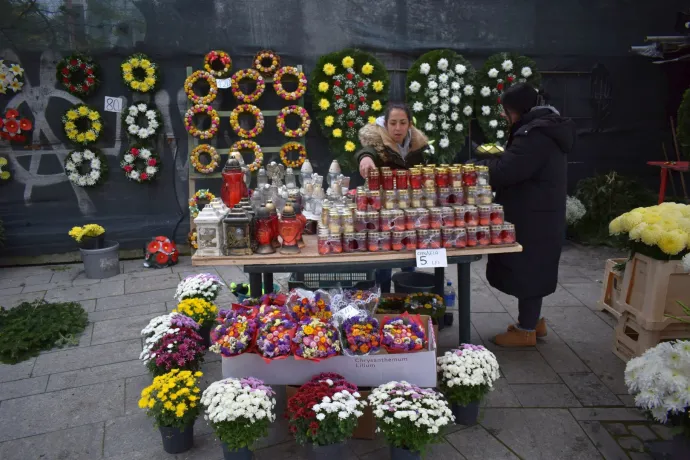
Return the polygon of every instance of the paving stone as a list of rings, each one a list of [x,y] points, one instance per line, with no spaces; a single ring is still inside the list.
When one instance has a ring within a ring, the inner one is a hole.
[[[603,287],[602,283],[590,282],[584,283],[574,283],[568,282],[561,283],[561,286],[583,304],[595,312],[599,310],[598,302],[600,298]]]
[[[171,267],[167,267],[159,269],[155,269],[144,267],[144,259],[143,259],[126,260],[122,262],[122,268],[123,274],[128,275],[135,274],[152,274],[152,276],[157,276],[163,274],[172,273]]]
[[[516,396],[511,385],[510,386],[505,378],[501,377],[493,385],[493,391],[491,391],[486,395],[482,401],[482,407],[521,407],[520,402]]]
[[[565,384],[513,384],[510,387],[523,407],[581,407],[579,402]]]
[[[25,293],[10,296],[6,296],[0,300],[0,306],[4,307],[7,309],[11,309],[25,302],[33,302],[37,300],[43,299],[46,294],[46,291],[37,291],[39,292]]]
[[[612,314],[607,311],[594,311],[595,315],[604,321],[611,329],[615,329],[616,325],[617,325],[618,319],[612,315]]]
[[[536,347],[551,368],[558,373],[567,372],[589,372],[589,369],[569,346],[558,337],[555,331],[549,331],[545,340],[539,340]]]
[[[84,274],[84,268],[83,264],[71,264],[66,266],[60,267],[64,269],[55,269],[52,276],[50,280],[51,283],[70,283],[77,278],[80,274]]]
[[[645,421],[646,419],[644,415],[639,411],[635,409],[623,408],[574,408],[569,410],[577,421]]]
[[[596,448],[601,452],[605,460],[624,460],[628,459],[626,452],[622,449],[610,434],[605,429],[600,422],[594,421],[586,421],[584,422],[580,422],[580,425],[593,443]]]
[[[621,437],[617,439],[619,445],[625,449],[629,450],[633,450],[639,452],[644,452],[644,446],[641,440],[635,437],[631,436],[627,436],[625,437]]]
[[[55,289],[66,288],[72,287],[73,285],[71,281],[66,281],[64,282],[51,282],[43,284],[31,285],[26,286],[22,289],[22,293],[29,293],[41,291],[47,291]]]
[[[124,382],[107,382],[88,386],[3,401],[0,407],[0,441],[15,439],[77,426],[100,422],[122,415],[124,411]]]
[[[148,374],[147,370],[140,360],[132,360],[118,363],[59,373],[51,374],[48,383],[46,391],[52,391],[117,380],[141,375]]]
[[[262,449],[256,450],[254,454],[254,460],[297,460],[300,458],[299,454],[300,450],[299,446],[294,442],[288,442],[281,444]]]
[[[149,304],[132,307],[116,309],[93,311],[89,312],[89,321],[95,322],[100,321],[104,321],[134,316],[148,315],[152,318],[166,313],[166,306],[164,302],[160,302]]]
[[[14,287],[10,288],[0,289],[0,298],[6,296],[14,295],[22,293],[22,287]]]
[[[83,300],[78,302],[86,312],[91,312],[95,310],[96,300],[97,299],[94,299],[90,300]]]
[[[594,281],[582,270],[576,267],[567,265],[560,265],[558,273],[558,283],[562,285],[569,284],[574,285],[581,284],[585,285],[594,283]]]
[[[654,460],[654,457],[646,453],[636,452],[629,452],[629,455],[632,460]]]
[[[103,310],[125,308],[161,302],[172,301],[175,293],[175,289],[162,289],[164,290],[159,290],[101,298],[98,299],[96,305],[96,310]]]
[[[141,391],[148,386],[152,384],[153,378],[140,361],[139,365],[146,373],[133,377],[125,378],[125,415],[129,415],[138,413],[142,413],[138,406],[138,402],[141,396]]]
[[[3,400],[22,397],[40,393],[46,391],[46,387],[48,380],[48,376],[42,376],[42,377],[23,379],[0,384],[0,400]]]
[[[629,429],[631,433],[643,441],[652,441],[658,439],[656,434],[646,425],[636,425],[628,425],[628,429]]]
[[[220,277],[220,275],[214,267],[208,266],[196,266],[198,267],[190,266],[182,266],[178,265],[171,267],[173,273],[179,274],[181,280],[189,276],[202,273],[211,274]]]
[[[178,274],[163,274],[165,275],[134,278],[126,279],[125,282],[125,293],[129,294],[169,288],[176,288],[180,282],[180,278]]]
[[[117,418],[113,417],[106,421],[105,426],[105,433],[103,445],[103,450],[105,458],[121,455],[124,457],[128,454],[139,451],[158,450],[163,451],[160,431],[154,425],[154,419],[146,415],[144,411],[140,410],[135,414]]]
[[[557,458],[598,459],[602,457],[577,423],[566,409],[486,409],[481,425],[507,446],[521,458],[550,460]]]
[[[224,460],[224,455],[222,449],[221,441],[213,434],[202,436],[198,436],[195,429],[194,448],[186,452],[176,455],[176,460]]]
[[[496,351],[507,350],[498,346],[492,342],[495,336],[506,331],[509,325],[514,323],[515,321],[509,314],[505,313],[472,313],[471,320],[477,331],[482,341],[489,350],[496,352]],[[533,350],[533,347],[529,347],[522,350]]]
[[[482,426],[477,425],[446,436],[447,441],[457,449],[467,460],[504,459],[519,459],[509,449],[495,438],[485,429]]]
[[[0,444],[0,457],[4,460],[24,460],[31,459],[60,460],[92,460],[101,458],[104,424],[101,422],[29,437],[5,442]]]
[[[138,359],[142,349],[141,344],[141,339],[122,342],[118,342],[81,348],[76,348],[66,349],[52,353],[40,355],[36,360],[36,364],[33,370],[32,376],[37,376],[80,369]]]
[[[86,278],[84,274],[84,277],[78,277],[73,280],[72,283],[73,286],[83,286],[95,284],[102,282],[113,282],[118,280],[116,280],[110,279],[113,277],[111,277],[104,280],[92,279],[90,279]]]
[[[551,369],[540,354],[536,351],[497,351],[495,353],[502,372],[510,384],[531,383],[562,383],[557,374]]]
[[[54,289],[47,292],[45,299],[52,302],[77,301],[81,300],[94,299],[106,297],[117,296],[124,294],[124,281],[115,281],[113,282],[106,282],[85,286],[70,287]]]
[[[578,299],[565,289],[558,284],[556,291],[552,294],[548,296],[543,299],[543,307],[581,307],[582,303]]]
[[[352,439],[348,440],[348,445],[351,450],[358,456],[362,456],[366,454],[386,448],[388,445],[383,435],[379,433],[374,440],[370,440]]]
[[[144,315],[120,318],[98,322],[94,323],[94,330],[91,343],[94,345],[113,342],[118,342],[137,338],[141,336],[141,330],[148,325],[153,316],[149,314]]]
[[[30,359],[14,364],[6,364],[0,363],[0,383],[24,379],[30,377],[36,361],[36,358],[30,358]]]
[[[604,427],[606,428],[608,432],[615,436],[621,436],[628,435],[629,431],[625,425],[621,423],[603,423]]]
[[[215,267],[216,271],[225,282],[229,286],[233,282],[248,282],[248,274],[244,273],[241,266],[219,266]],[[274,281],[275,279],[275,273],[274,275]]]
[[[623,405],[619,399],[601,382],[597,376],[592,373],[561,373],[560,376],[584,406],[619,406]]]
[[[471,312],[490,312],[505,313],[505,309],[496,297],[483,285],[480,286],[476,284],[472,286],[471,297]]]
[[[48,283],[53,275],[51,271],[47,273],[43,273],[25,276],[18,275],[7,278],[0,278],[0,289],[4,289],[18,287],[23,287],[33,285]],[[10,269],[3,269],[10,273],[14,273],[14,268]]]
[[[655,424],[651,425],[651,429],[663,440],[671,440],[674,436],[673,429],[667,426]]]

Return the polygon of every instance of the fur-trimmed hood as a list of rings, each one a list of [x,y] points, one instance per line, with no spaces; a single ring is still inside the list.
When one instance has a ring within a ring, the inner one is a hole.
[[[386,129],[376,124],[367,124],[359,130],[359,139],[363,147],[369,147],[375,149],[378,153],[383,153],[386,147],[392,151],[400,154],[398,146],[387,133]],[[428,138],[420,131],[414,127],[410,128],[411,133],[410,152],[416,151],[428,145]]]

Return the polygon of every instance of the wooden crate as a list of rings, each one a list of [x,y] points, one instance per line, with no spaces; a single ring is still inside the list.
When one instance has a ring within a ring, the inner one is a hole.
[[[623,272],[614,270],[614,267],[618,264],[626,261],[625,257],[617,259],[611,259],[607,260],[604,273],[602,294],[598,304],[601,310],[608,312],[617,318],[620,318],[621,314],[618,304],[618,299],[620,298],[623,278]]]
[[[686,316],[683,310],[677,301],[690,305],[690,273],[685,272],[679,261],[664,261],[656,260],[638,253],[627,263],[623,278],[621,294],[617,301],[618,310],[628,312],[634,317],[637,324],[648,330],[663,330],[670,324],[678,322],[663,315],[669,314],[690,320],[690,316]]]
[[[680,339],[690,339],[690,324],[682,323],[677,323],[667,324],[665,328],[660,330],[649,330],[645,329],[636,321],[634,316],[627,312],[623,312],[615,328],[613,352],[615,354],[625,361],[641,355],[647,350],[662,342]]]

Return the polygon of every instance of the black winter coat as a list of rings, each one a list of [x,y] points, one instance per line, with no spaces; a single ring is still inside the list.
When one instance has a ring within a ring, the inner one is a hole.
[[[547,107],[537,107],[528,113],[513,127],[505,152],[499,157],[481,162],[489,167],[491,184],[496,192],[496,201],[504,206],[506,220],[515,224],[517,240],[523,247],[522,253],[489,255],[486,275],[491,286],[507,294],[520,298],[543,297],[555,292],[557,286],[559,262],[566,225],[565,212],[567,177],[567,155],[573,148],[576,137],[576,127],[572,120],[561,117],[554,109]]]

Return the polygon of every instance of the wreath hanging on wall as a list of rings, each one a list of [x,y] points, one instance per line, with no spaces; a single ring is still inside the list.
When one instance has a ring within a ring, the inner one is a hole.
[[[157,176],[161,166],[160,158],[153,149],[139,146],[132,146],[124,152],[120,165],[128,179],[133,180],[140,183],[153,181]]]
[[[8,89],[12,90],[15,93],[21,91],[24,81],[24,69],[19,65],[15,63],[13,64],[0,59],[0,94],[6,94]]]
[[[196,218],[200,211],[199,205],[199,201],[205,201],[209,202],[215,198],[215,195],[210,192],[209,189],[199,189],[188,201],[190,214],[192,218]]]
[[[476,89],[475,82],[475,72],[469,61],[453,51],[445,49],[431,51],[423,55],[412,65],[407,75],[407,99],[416,120],[416,127],[425,133],[434,147],[433,163],[452,163],[456,152],[462,149],[471,119],[473,109],[472,103]]]
[[[527,57],[505,52],[490,56],[484,64],[477,77],[476,114],[477,119],[486,139],[486,143],[496,143],[504,146],[508,138],[508,122],[502,114],[503,110],[501,103],[501,97],[506,89],[518,83],[526,82],[536,87],[540,85],[541,77],[537,70],[535,62]]]
[[[160,82],[160,74],[159,67],[156,63],[151,61],[146,55],[138,53],[131,56],[121,64],[122,76],[125,85],[131,90],[142,93],[154,92]]]
[[[250,150],[254,156],[254,160],[250,163],[248,165],[249,170],[253,172],[259,170],[263,162],[263,152],[259,144],[251,140],[247,139],[241,139],[233,144],[230,148],[230,152],[240,152],[244,150]]]
[[[162,121],[161,114],[153,103],[149,103],[139,102],[128,107],[127,111],[124,112],[122,116],[128,133],[131,137],[141,141],[147,141],[152,140],[159,131],[162,125]]]
[[[65,160],[65,170],[69,180],[73,184],[82,187],[92,187],[104,182],[107,176],[107,157],[98,149],[92,148],[81,150],[76,150],[69,153]]]
[[[33,128],[33,124],[29,118],[22,118],[18,110],[12,108],[7,110],[3,116],[0,116],[0,138],[3,138],[11,142],[26,142],[28,132]]]
[[[314,96],[314,111],[324,134],[328,138],[332,152],[342,167],[352,171],[354,165],[353,154],[360,146],[358,135],[359,129],[380,115],[388,99],[389,77],[385,66],[371,54],[355,49],[346,49],[341,51],[321,56],[317,63],[311,79],[311,90]]]
[[[195,71],[185,79],[184,85],[184,89],[187,96],[194,104],[209,104],[215,100],[217,95],[218,89],[216,79],[211,73],[203,71]],[[208,94],[202,96],[197,94],[194,89],[194,85],[201,79],[206,80],[209,86]]]
[[[88,145],[97,141],[102,130],[102,125],[100,113],[96,110],[84,104],[79,104],[67,110],[62,118],[63,126],[65,132],[69,140],[75,143],[83,145]]]
[[[8,160],[4,157],[0,157],[0,181],[6,181],[10,179],[11,178],[11,174],[8,167]]]
[[[205,55],[204,62],[204,69],[214,77],[222,79],[227,77],[231,74],[232,68],[232,60],[230,56],[227,52],[220,50],[213,50]]]
[[[58,63],[56,69],[56,79],[61,82],[68,92],[78,97],[86,97],[94,93],[100,84],[100,68],[98,64],[94,62],[92,58],[79,54],[75,54],[65,58]]]
[[[685,91],[684,95],[678,110],[677,121],[677,139],[679,144],[680,154],[686,159],[690,159],[690,88]]]

